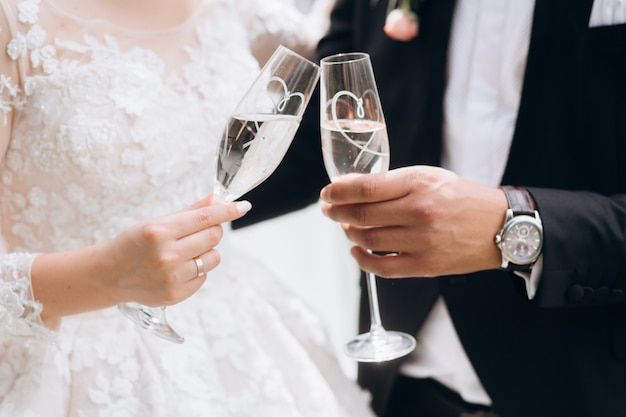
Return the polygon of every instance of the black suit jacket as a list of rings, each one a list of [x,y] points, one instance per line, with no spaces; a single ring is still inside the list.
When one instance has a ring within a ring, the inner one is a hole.
[[[520,278],[506,271],[491,271],[434,279],[379,280],[378,289],[384,326],[389,329],[417,332],[436,297],[443,295],[464,348],[500,417],[551,417],[555,416],[608,417],[626,416],[626,186],[626,25],[588,29],[592,0],[537,0],[517,125],[502,183],[527,187],[535,199],[544,222],[545,236],[542,279],[535,299],[529,301]],[[449,30],[455,4],[454,0],[428,0],[423,7],[419,38],[409,42],[395,42],[382,33],[388,1],[382,0],[372,7],[370,0],[338,0],[333,12],[331,29],[319,46],[320,57],[344,51],[367,51],[371,56],[391,140],[392,167],[439,163],[442,139],[442,117]],[[259,220],[273,214],[281,195],[282,212],[316,200],[319,187],[326,183],[319,157],[319,134],[316,128],[317,103],[312,103],[300,134],[283,164],[269,182],[250,195]],[[385,364],[359,366],[359,382],[373,393],[375,410],[382,411],[401,360]],[[306,186],[288,181],[297,175],[310,182]],[[368,329],[368,314],[363,314],[362,329]],[[255,221],[254,213],[245,221]],[[306,166],[310,175],[301,174]]]

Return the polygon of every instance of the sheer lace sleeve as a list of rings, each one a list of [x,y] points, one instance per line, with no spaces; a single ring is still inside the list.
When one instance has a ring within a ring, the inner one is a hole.
[[[316,45],[328,28],[329,16],[334,0],[311,0],[311,9],[305,12],[297,8],[294,0],[259,1],[249,0],[240,2],[242,13],[248,17],[250,36],[254,53],[262,65],[267,59],[279,43],[307,57],[313,57]]]
[[[45,337],[51,337],[53,333],[44,326],[40,317],[42,305],[34,300],[30,283],[30,267],[36,254],[7,254],[0,256],[0,337],[35,335]]]
[[[11,123],[14,110],[20,106],[21,98],[21,94],[19,68],[20,63],[13,52],[20,41],[25,42],[25,40],[20,38],[16,35],[16,22],[11,18],[12,14],[6,0],[0,0],[0,100],[0,157],[4,157],[10,137]]]
[[[4,155],[10,135],[10,121],[14,107],[18,104],[19,96],[19,88],[12,77],[3,70],[7,67],[4,57],[0,63],[2,70],[0,74],[0,146],[1,154]],[[12,66],[16,66],[14,62]]]
[[[0,337],[8,337],[14,335],[41,335],[50,336],[51,332],[44,327],[40,319],[41,305],[35,301],[32,294],[30,276],[30,267],[36,254],[21,253],[17,254],[7,254],[6,247],[0,233]],[[24,40],[17,35],[16,29],[16,22],[11,19],[12,14],[6,0],[0,0],[0,67],[0,180],[4,182],[6,173],[3,165],[7,163],[5,155],[11,136],[12,122],[15,110],[19,109],[22,102],[22,90],[20,84],[20,54],[15,53],[19,48],[19,43]]]

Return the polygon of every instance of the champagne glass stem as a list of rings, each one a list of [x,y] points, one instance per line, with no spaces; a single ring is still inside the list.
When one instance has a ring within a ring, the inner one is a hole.
[[[383,336],[385,331],[382,325],[378,299],[376,280],[376,275],[370,272],[366,272],[366,280],[368,293],[370,312],[370,320],[371,318],[370,331],[372,337]]]
[[[416,345],[416,341],[411,335],[401,332],[385,330],[382,324],[378,300],[376,277],[374,273],[366,271],[366,280],[371,320],[369,332],[359,335],[347,343],[345,350],[346,354],[356,360],[362,362],[381,362],[396,359],[406,355],[413,351]]]
[[[235,200],[236,200],[237,196],[231,194],[222,186],[218,183],[216,183],[214,189],[214,195],[220,200],[225,203],[231,202]]]

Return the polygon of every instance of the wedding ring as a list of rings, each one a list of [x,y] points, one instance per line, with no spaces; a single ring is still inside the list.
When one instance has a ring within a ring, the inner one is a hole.
[[[204,270],[204,266],[203,262],[199,256],[193,258],[194,261],[197,269],[197,273],[195,277],[196,278],[202,277],[206,275],[206,271]]]

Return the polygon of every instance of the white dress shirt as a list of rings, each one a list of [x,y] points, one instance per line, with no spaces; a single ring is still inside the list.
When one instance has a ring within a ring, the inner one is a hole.
[[[626,0],[594,0],[593,6],[589,22],[590,27],[606,26],[611,25],[621,24],[626,22]]]

